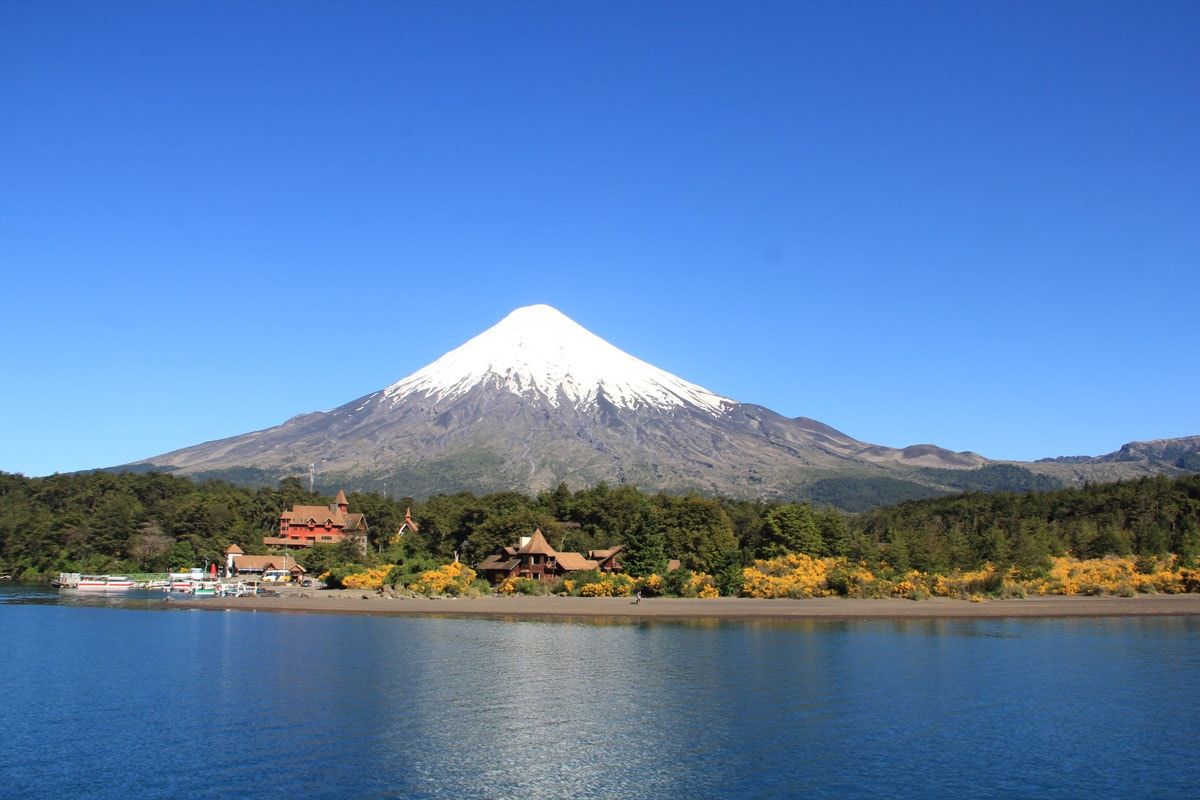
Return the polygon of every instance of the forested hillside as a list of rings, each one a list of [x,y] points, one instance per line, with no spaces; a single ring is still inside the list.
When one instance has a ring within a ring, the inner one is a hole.
[[[1037,573],[1048,568],[1052,556],[1091,558],[1112,554],[1150,558],[1175,554],[1178,565],[1193,566],[1200,551],[1200,476],[1163,477],[1047,492],[985,494],[976,492],[910,502],[857,515],[812,506],[645,493],[627,485],[572,491],[564,485],[533,497],[518,493],[437,495],[425,501],[358,493],[349,494],[350,511],[365,513],[370,529],[367,557],[348,547],[322,546],[299,555],[310,571],[392,564],[403,558],[443,564],[457,556],[470,565],[539,527],[555,550],[584,552],[617,544],[630,544],[635,560],[642,552],[660,552],[695,573],[730,575],[756,561],[796,554],[820,558],[836,558],[896,577],[914,571],[937,574],[976,569],[986,564]],[[156,572],[222,561],[226,546],[237,543],[246,553],[263,553],[262,538],[275,530],[281,510],[297,504],[330,504],[332,497],[309,493],[297,479],[284,480],[278,487],[252,490],[217,481],[194,482],[167,474],[95,473],[32,478],[0,473],[0,572],[27,579],[46,579],[62,571]],[[396,534],[409,508],[421,529],[398,542]]]
[[[932,572],[977,566],[985,562],[1031,567],[1044,562],[1047,556],[1069,553],[1079,558],[1097,558],[1108,554],[1154,556],[1172,553],[1191,564],[1200,553],[1200,476],[1192,475],[1172,479],[1158,477],[1047,492],[985,494],[976,492],[906,503],[869,512],[854,519],[857,540],[848,555],[870,559],[885,557],[892,563]]]

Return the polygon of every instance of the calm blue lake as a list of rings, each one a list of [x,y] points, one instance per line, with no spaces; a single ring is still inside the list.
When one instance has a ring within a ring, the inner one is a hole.
[[[1189,618],[1115,618],[1056,620],[573,623],[366,617],[152,609],[101,602],[64,602],[51,591],[10,585],[0,588],[0,712],[3,722],[0,794],[6,797],[357,798],[1176,798],[1196,796],[1200,723],[1200,620]]]

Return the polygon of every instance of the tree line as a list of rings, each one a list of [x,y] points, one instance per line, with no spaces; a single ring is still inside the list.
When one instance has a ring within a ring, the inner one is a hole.
[[[1068,554],[1087,559],[1108,554],[1154,556],[1171,553],[1190,565],[1200,554],[1200,475],[1162,477],[1024,494],[975,492],[911,501],[854,515],[806,503],[781,503],[686,495],[648,494],[628,485],[572,490],[564,484],[533,496],[515,492],[437,495],[423,500],[355,492],[348,495],[351,512],[364,513],[370,529],[367,556],[352,546],[319,546],[298,555],[309,572],[398,562],[445,563],[458,559],[471,565],[539,528],[555,550],[582,553],[621,544],[628,546],[626,569],[634,574],[662,573],[669,558],[691,572],[733,576],[755,561],[790,554],[842,558],[899,574],[914,570],[935,573],[975,569],[986,563],[1035,571],[1048,565],[1050,557]],[[18,578],[44,579],[62,572],[158,572],[222,561],[230,543],[250,554],[266,554],[261,538],[277,533],[280,512],[295,505],[330,505],[332,497],[308,491],[298,478],[285,479],[276,486],[251,489],[216,480],[194,481],[161,473],[96,472],[33,478],[0,472],[0,571]],[[396,535],[409,509],[420,530]]]

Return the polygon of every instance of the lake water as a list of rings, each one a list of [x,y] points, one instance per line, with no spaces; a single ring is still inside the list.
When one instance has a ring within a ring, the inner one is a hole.
[[[1184,618],[753,622],[562,622],[368,617],[146,609],[138,602],[68,601],[45,589],[7,585],[0,589],[0,713],[3,725],[0,795],[5,797],[204,798],[1177,798],[1196,796],[1200,723],[1200,619]]]

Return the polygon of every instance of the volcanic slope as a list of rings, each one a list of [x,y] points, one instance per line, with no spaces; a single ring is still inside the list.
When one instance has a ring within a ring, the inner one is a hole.
[[[186,448],[127,466],[178,470],[180,474],[221,477],[241,483],[266,485],[288,476],[307,476],[313,464],[321,487],[378,490],[385,482],[397,492],[417,497],[457,491],[541,491],[565,482],[572,488],[629,482],[646,491],[697,492],[747,498],[802,498],[815,481],[898,481],[922,487],[926,494],[949,490],[935,475],[976,468],[991,463],[975,453],[955,453],[929,444],[897,449],[864,443],[808,417],[786,418],[766,408],[723,397],[626,354],[547,305],[518,308],[493,327],[393,385],[332,410],[298,416],[276,427]]]

